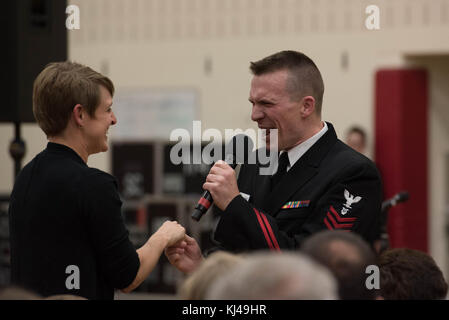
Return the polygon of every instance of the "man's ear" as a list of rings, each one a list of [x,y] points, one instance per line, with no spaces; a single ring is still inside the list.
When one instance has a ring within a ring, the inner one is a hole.
[[[302,98],[301,103],[301,115],[305,118],[306,118],[315,112],[315,101],[314,97],[310,96],[306,96]]]
[[[83,107],[81,104],[77,104],[73,109],[73,117],[77,126],[79,127],[83,127],[85,117],[86,117],[84,108]]]

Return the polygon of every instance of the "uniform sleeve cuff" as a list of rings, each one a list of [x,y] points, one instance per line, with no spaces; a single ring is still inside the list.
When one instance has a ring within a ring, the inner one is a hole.
[[[228,205],[224,211],[222,211],[226,214],[230,214],[230,213],[235,211],[238,208],[242,208],[242,204],[244,206],[247,202],[240,194],[233,198],[233,199]]]

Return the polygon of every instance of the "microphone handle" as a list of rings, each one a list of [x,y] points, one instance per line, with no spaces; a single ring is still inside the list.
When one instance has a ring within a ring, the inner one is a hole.
[[[391,208],[392,207],[396,206],[399,203],[404,202],[408,200],[408,198],[404,198],[399,194],[398,194],[393,197],[394,198],[389,199],[382,203],[382,207],[381,210],[382,212]]]
[[[386,210],[390,209],[392,207],[391,200],[387,200],[383,202],[381,206],[381,211],[382,213],[386,212]]]
[[[212,205],[213,201],[212,197],[209,191],[205,190],[199,200],[195,207],[193,212],[192,217],[194,220],[198,221],[201,219],[202,215],[206,213],[210,206]]]

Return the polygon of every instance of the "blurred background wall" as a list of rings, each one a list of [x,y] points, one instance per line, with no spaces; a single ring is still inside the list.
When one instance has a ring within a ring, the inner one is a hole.
[[[449,197],[449,0],[172,0],[70,0],[69,4],[80,6],[81,29],[68,31],[68,53],[70,59],[88,65],[110,77],[115,84],[117,97],[125,89],[193,89],[197,94],[194,118],[202,121],[202,129],[257,128],[250,120],[251,105],[248,101],[250,81],[249,62],[258,60],[272,53],[288,49],[301,51],[313,59],[321,71],[325,84],[323,119],[333,123],[341,140],[349,126],[356,124],[366,129],[368,136],[368,156],[375,158],[374,146],[375,128],[375,75],[378,70],[386,68],[424,68],[428,73],[429,94],[428,111],[428,249],[448,278],[449,273],[447,228]],[[14,132],[13,125],[1,123],[0,131],[0,193],[10,193],[13,183],[13,162],[7,151]],[[25,164],[46,146],[46,138],[36,124],[24,124],[23,137],[27,145]],[[364,9],[372,3],[380,8],[380,30],[368,30],[364,24],[368,16]],[[89,165],[111,172],[111,152],[90,156]],[[117,128],[112,128],[112,142],[119,137]]]

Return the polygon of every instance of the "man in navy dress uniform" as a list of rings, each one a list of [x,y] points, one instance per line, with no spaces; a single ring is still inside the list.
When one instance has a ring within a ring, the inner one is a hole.
[[[213,237],[224,249],[235,252],[263,249],[279,250],[299,248],[306,237],[322,230],[341,230],[358,233],[370,244],[379,237],[379,217],[382,197],[380,176],[373,162],[338,139],[332,124],[321,120],[324,86],[320,72],[314,62],[303,53],[292,51],[283,51],[252,63],[250,68],[254,76],[252,80],[249,99],[252,105],[251,119],[262,129],[270,130],[277,129],[277,147],[280,152],[277,171],[271,176],[260,174],[260,165],[242,165],[237,182],[232,167],[219,160],[212,168],[203,187],[211,192],[215,205],[223,211]],[[202,259],[199,248],[194,239],[190,239],[165,251],[170,261],[181,270],[188,272]],[[267,133],[266,145],[270,149],[270,139]]]

